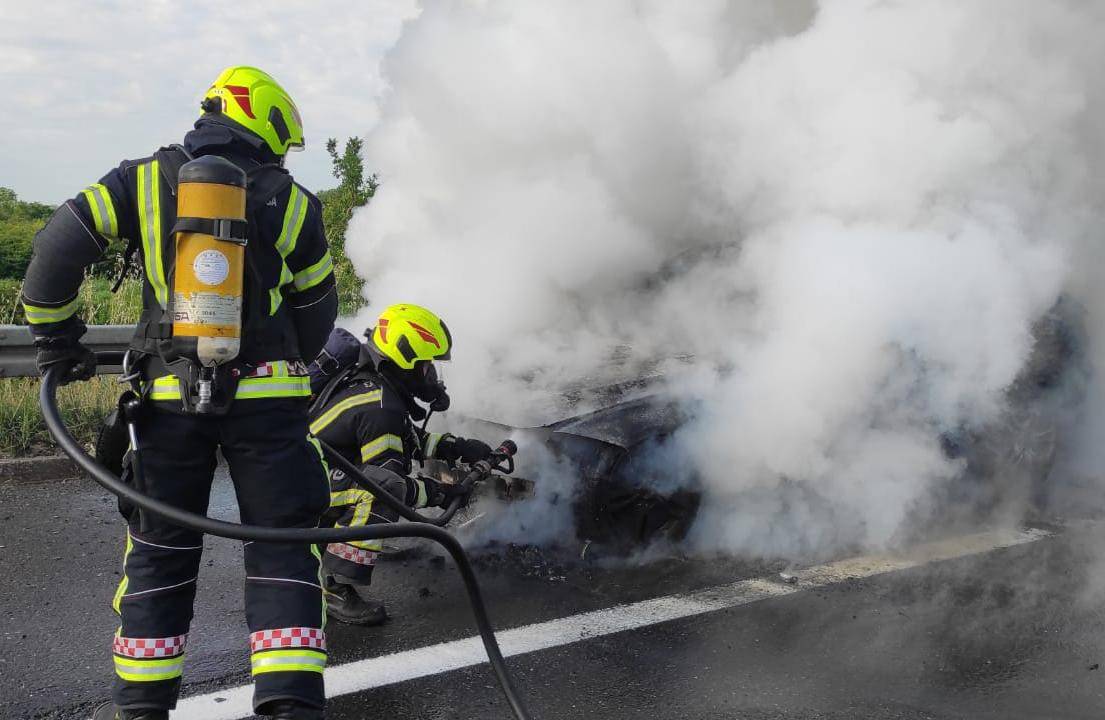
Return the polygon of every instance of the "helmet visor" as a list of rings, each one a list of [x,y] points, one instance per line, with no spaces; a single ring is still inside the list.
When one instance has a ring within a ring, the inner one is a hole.
[[[445,385],[446,373],[445,365],[447,361],[437,360],[431,361],[420,361],[416,363],[415,371],[421,373],[421,380],[427,385]]]

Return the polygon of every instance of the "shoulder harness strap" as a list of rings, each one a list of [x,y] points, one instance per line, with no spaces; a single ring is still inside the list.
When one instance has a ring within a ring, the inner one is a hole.
[[[170,189],[171,194],[175,197],[180,166],[193,158],[183,146],[178,144],[174,144],[160,149],[153,156],[158,162],[161,177]],[[132,265],[134,255],[140,245],[140,241],[137,237],[128,238],[128,243],[124,251],[123,262],[111,292],[116,294]]]

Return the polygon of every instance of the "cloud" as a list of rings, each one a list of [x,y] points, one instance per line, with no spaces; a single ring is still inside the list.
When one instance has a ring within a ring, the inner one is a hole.
[[[385,88],[379,72],[379,61],[398,36],[403,21],[418,14],[414,0],[333,1],[314,3],[280,2],[63,2],[9,4],[0,27],[0,82],[9,105],[0,118],[0,185],[12,187],[21,197],[59,203],[124,159],[145,156],[161,145],[179,141],[198,114],[198,100],[223,66],[249,63],[270,71],[294,96],[305,120],[309,149],[289,159],[289,168],[312,190],[332,185],[325,140],[367,133],[378,119],[378,101]]]

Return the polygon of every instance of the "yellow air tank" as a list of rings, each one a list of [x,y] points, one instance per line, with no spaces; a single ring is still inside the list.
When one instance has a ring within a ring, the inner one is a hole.
[[[245,226],[246,173],[227,159],[216,156],[202,156],[181,166],[178,177],[178,197],[174,268],[171,300],[173,347],[180,356],[190,358],[207,368],[235,359],[240,349],[246,240]]]

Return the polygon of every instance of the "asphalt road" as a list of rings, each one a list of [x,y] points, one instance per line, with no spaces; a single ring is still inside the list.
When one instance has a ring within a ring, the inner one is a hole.
[[[1054,537],[1013,547],[806,589],[799,588],[780,596],[515,656],[508,661],[536,718],[743,718],[754,720],[773,718],[1101,718],[1105,713],[1105,531],[1095,524],[1058,529]],[[111,674],[109,643],[116,622],[108,604],[118,578],[124,530],[111,501],[87,481],[57,484],[0,486],[0,618],[0,718],[82,718],[106,694]],[[582,562],[511,550],[481,555],[478,570],[496,627],[514,628],[662,596],[678,595],[749,578],[776,578],[781,566],[728,558],[660,560],[631,566],[590,556]],[[381,565],[377,586],[394,619],[380,629],[330,625],[331,664],[336,665],[465,638],[475,634],[461,587],[448,562],[414,551]],[[186,675],[185,695],[219,692],[248,682],[246,630],[242,614],[242,565],[239,543],[208,538]],[[343,695],[332,700],[329,718],[509,718],[487,665],[473,666]],[[212,514],[233,517],[231,498],[225,485],[218,485]]]

